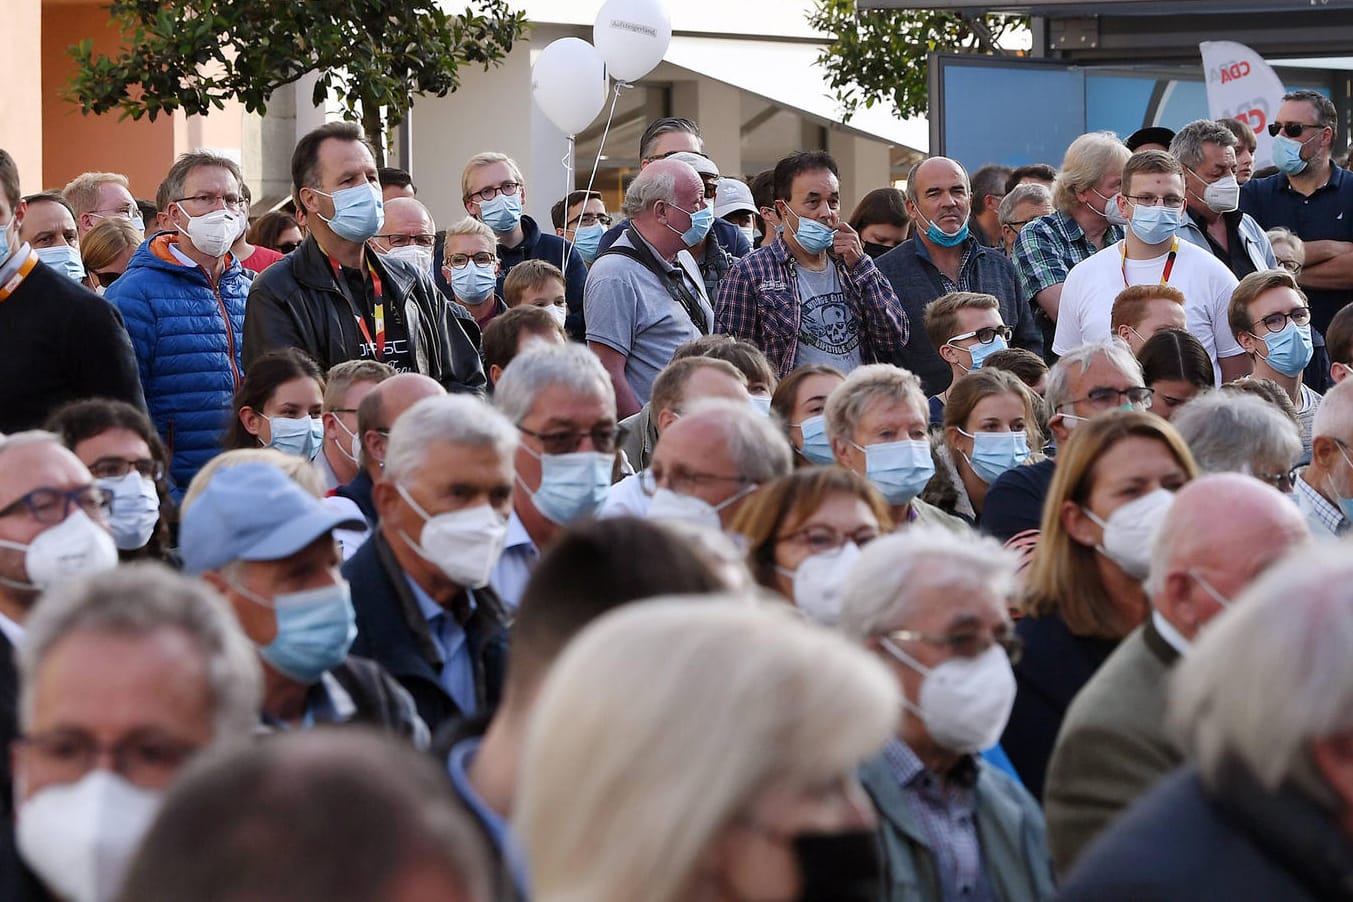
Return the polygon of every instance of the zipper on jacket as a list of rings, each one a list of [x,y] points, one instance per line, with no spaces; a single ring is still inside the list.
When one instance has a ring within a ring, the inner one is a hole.
[[[212,289],[218,305],[218,309],[224,322],[229,362],[234,387],[237,391],[243,381],[236,361],[233,328],[229,313],[219,289],[219,280],[213,281],[210,275],[206,270],[199,266]]]

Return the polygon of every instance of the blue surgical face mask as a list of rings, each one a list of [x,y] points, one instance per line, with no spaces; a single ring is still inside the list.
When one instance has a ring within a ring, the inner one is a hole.
[[[966,373],[979,370],[990,355],[1008,349],[1008,344],[1002,336],[996,334],[990,342],[983,343],[979,342],[968,348],[959,350],[965,350],[971,355],[971,367],[965,369]]]
[[[928,439],[920,439],[878,443],[864,446],[851,442],[855,447],[866,454],[866,476],[884,496],[890,504],[896,506],[910,503],[923,489],[933,476],[935,471]]]
[[[1267,347],[1267,355],[1260,355],[1270,367],[1281,374],[1290,378],[1300,375],[1313,358],[1313,343],[1310,325],[1300,326],[1289,320],[1284,328],[1278,332],[1265,335],[1261,340]]]
[[[1326,481],[1326,487],[1334,498],[1344,517],[1346,522],[1353,522],[1353,497],[1345,497],[1334,489],[1327,474]],[[1353,471],[1353,460],[1350,460],[1348,454],[1340,442],[1338,447],[1346,465]],[[1297,497],[1294,492],[1293,498]]]
[[[1031,455],[1025,431],[999,432],[980,432],[973,435],[959,428],[960,435],[973,439],[973,449],[971,455],[963,455],[973,471],[981,480],[989,485],[1003,473],[1026,462]]]
[[[672,203],[673,208],[686,212],[690,219],[691,224],[688,229],[680,233],[683,241],[688,247],[695,246],[704,239],[712,227],[714,219],[713,210],[707,206],[694,212],[686,211]],[[676,232],[675,228],[668,224],[667,226],[671,231]]]
[[[966,219],[957,232],[952,235],[944,232],[932,221],[928,222],[925,235],[927,239],[938,246],[948,248],[956,247],[968,239],[970,230]],[[923,221],[925,216],[920,217]]]
[[[771,412],[771,398],[768,396],[761,396],[751,395],[749,399],[750,404],[756,411],[765,416],[770,416]]]
[[[593,225],[580,227],[574,234],[573,243],[576,250],[586,263],[590,265],[595,259],[598,253],[600,241],[606,230],[602,223],[594,223]]]
[[[518,475],[517,480],[528,493],[536,510],[553,523],[564,525],[595,513],[605,501],[610,487],[615,455],[593,451],[581,451],[564,454],[539,454],[522,444],[524,450],[541,463],[541,480],[539,488],[532,493]]]
[[[13,251],[10,239],[10,232],[15,223],[15,219],[12,215],[11,218],[0,231],[0,266],[7,262]]]
[[[79,282],[85,278],[85,270],[78,250],[67,244],[63,243],[53,247],[36,249],[37,255],[44,264],[53,268],[74,281]]]
[[[805,252],[815,255],[824,252],[833,245],[835,238],[835,229],[817,220],[800,216],[792,211],[786,203],[784,218],[792,213],[799,222],[794,232],[795,239]]]
[[[1132,231],[1140,240],[1149,245],[1160,244],[1175,235],[1183,221],[1183,212],[1163,205],[1152,207],[1137,204],[1133,206],[1132,216],[1129,224]]]
[[[270,602],[235,582],[231,587],[248,600],[272,609],[276,616],[277,634],[271,643],[259,649],[260,656],[278,672],[307,686],[318,682],[322,675],[345,660],[357,632],[348,581],[342,580],[333,585],[299,592],[277,594]]]
[[[364,242],[379,232],[384,223],[383,197],[380,188],[369,181],[359,185],[329,194],[315,189],[317,193],[333,199],[335,210],[333,218],[329,220],[317,213],[317,217],[327,223],[336,235],[344,239],[355,242]]]
[[[480,219],[496,233],[501,235],[513,232],[521,220],[522,212],[520,194],[498,194],[494,198],[479,203]]]
[[[1304,171],[1308,165],[1308,161],[1300,157],[1305,144],[1284,135],[1278,135],[1272,140],[1271,153],[1273,164],[1280,172],[1289,176],[1298,174]]]
[[[268,446],[285,453],[303,457],[312,461],[321,449],[324,435],[322,417],[307,417],[298,418],[272,417],[268,418],[272,438]]]
[[[475,305],[482,304],[493,296],[497,282],[497,264],[480,265],[470,261],[462,268],[451,268],[451,285],[456,298],[464,304]]]
[[[804,419],[798,426],[803,440],[803,446],[799,453],[812,464],[827,465],[834,463],[834,456],[831,449],[830,442],[825,433],[825,418],[821,414]]]

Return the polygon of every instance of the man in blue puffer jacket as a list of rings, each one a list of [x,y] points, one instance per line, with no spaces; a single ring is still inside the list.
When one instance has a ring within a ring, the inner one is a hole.
[[[177,231],[159,233],[138,247],[123,275],[104,294],[121,312],[133,343],[149,412],[171,456],[172,493],[177,501],[198,469],[219,451],[233,396],[242,379],[240,356],[245,303],[251,280],[229,249],[247,223],[247,212],[240,193],[241,175],[236,163],[212,153],[196,152],[181,155],[165,177],[166,194],[172,201],[163,213]]]

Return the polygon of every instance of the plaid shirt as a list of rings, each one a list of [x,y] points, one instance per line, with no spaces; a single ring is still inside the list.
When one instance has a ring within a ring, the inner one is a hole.
[[[1314,487],[1305,480],[1307,471],[1303,469],[1295,480],[1294,491],[1296,502],[1307,519],[1313,533],[1319,536],[1321,525],[1331,535],[1338,536],[1347,532],[1349,525],[1340,507],[1331,503]]]
[[[793,370],[800,330],[801,305],[795,259],[783,237],[735,261],[721,284],[715,311],[715,332],[734,336],[759,346],[781,378]],[[828,258],[837,268],[846,301],[852,306],[861,334],[861,360],[866,363],[894,363],[908,342],[910,329],[906,314],[888,281],[881,275],[870,256],[864,255],[850,271],[840,260]]]
[[[894,737],[890,738],[883,751],[884,758],[916,815],[935,861],[944,900],[995,900],[995,894],[986,875],[976,824],[976,805],[974,789],[978,773],[976,762],[969,758],[956,767],[957,780],[944,780],[927,771],[918,757],[907,745]]]
[[[1054,212],[1028,223],[1020,232],[1013,250],[1013,258],[1024,299],[1032,304],[1036,295],[1044,289],[1064,282],[1071,268],[1103,249],[1094,246],[1074,218],[1060,212]],[[1122,226],[1109,225],[1104,235],[1104,248],[1124,237]]]

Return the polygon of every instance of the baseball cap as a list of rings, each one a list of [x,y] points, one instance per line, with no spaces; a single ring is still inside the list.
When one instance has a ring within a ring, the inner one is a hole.
[[[218,469],[196,499],[183,514],[180,529],[180,552],[186,573],[193,575],[217,569],[233,561],[274,561],[293,555],[336,528],[367,529],[366,521],[333,511],[303,489],[277,467],[264,463],[249,463]]]
[[[759,211],[754,203],[750,188],[743,182],[734,178],[727,177],[719,179],[714,204],[714,215],[720,219],[727,214],[740,211],[746,211],[755,214]]]
[[[699,174],[703,177],[711,176],[719,179],[720,173],[716,164],[709,158],[703,155],[688,151],[681,151],[667,155],[666,159],[678,160],[688,164]]]
[[[1159,126],[1153,126],[1140,129],[1126,138],[1124,142],[1128,149],[1135,152],[1144,144],[1160,144],[1168,148],[1175,137],[1175,132],[1168,128]]]

